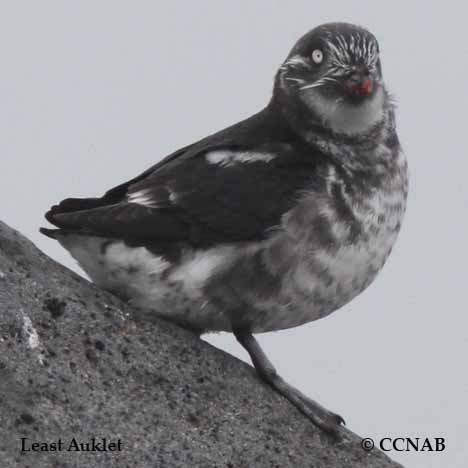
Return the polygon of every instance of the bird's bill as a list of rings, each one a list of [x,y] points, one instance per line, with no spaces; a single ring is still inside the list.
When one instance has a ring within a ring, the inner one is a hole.
[[[347,77],[344,83],[345,88],[350,95],[356,97],[364,98],[367,96],[371,95],[375,87],[375,82],[374,77],[370,73],[367,67],[363,68],[355,71],[351,76]]]
[[[350,94],[356,95],[364,97],[370,95],[374,88],[374,79],[366,77],[368,78],[364,78],[357,80],[348,80],[346,83],[346,88]]]

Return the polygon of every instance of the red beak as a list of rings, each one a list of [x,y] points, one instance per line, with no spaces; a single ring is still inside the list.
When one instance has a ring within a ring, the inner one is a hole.
[[[366,78],[358,88],[358,92],[363,95],[367,95],[371,93],[373,89],[374,84],[373,80],[368,78],[367,80]]]
[[[356,94],[362,96],[367,96],[371,94],[374,88],[374,83],[373,79],[368,77],[361,74],[355,74],[347,81],[346,86],[347,88],[352,94]]]

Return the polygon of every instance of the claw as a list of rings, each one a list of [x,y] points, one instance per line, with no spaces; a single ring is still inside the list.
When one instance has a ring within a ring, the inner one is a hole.
[[[323,430],[328,433],[335,436],[338,435],[341,426],[345,424],[344,420],[339,414],[329,413],[324,419],[320,418],[319,420],[310,418],[313,422]]]
[[[260,378],[287,399],[313,423],[324,431],[334,436],[338,436],[341,425],[345,425],[344,419],[339,415],[329,411],[316,402],[300,392],[300,391],[284,381],[276,372],[275,368],[268,359],[251,333],[241,329],[234,331],[236,338],[249,353]]]

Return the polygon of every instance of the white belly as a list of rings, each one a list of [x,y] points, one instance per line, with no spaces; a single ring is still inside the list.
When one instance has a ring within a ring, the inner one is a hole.
[[[172,264],[160,256],[154,254],[144,247],[131,247],[119,240],[91,236],[67,234],[57,239],[69,251],[94,283],[128,301],[136,308],[152,314],[158,315],[196,329],[230,330],[230,323],[222,310],[213,306],[202,292],[207,281],[219,270],[227,268],[235,256],[235,249],[226,245],[202,251],[187,250],[178,264]]]

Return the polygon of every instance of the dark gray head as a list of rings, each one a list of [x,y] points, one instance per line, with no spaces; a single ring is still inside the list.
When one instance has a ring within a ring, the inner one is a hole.
[[[370,32],[360,27],[346,23],[328,23],[320,26],[312,30],[299,39],[278,72],[275,87],[275,93],[286,93],[289,101],[299,103],[308,109],[323,126],[340,133],[355,134],[364,132],[382,119],[384,106],[387,96],[384,88],[377,40]]]

